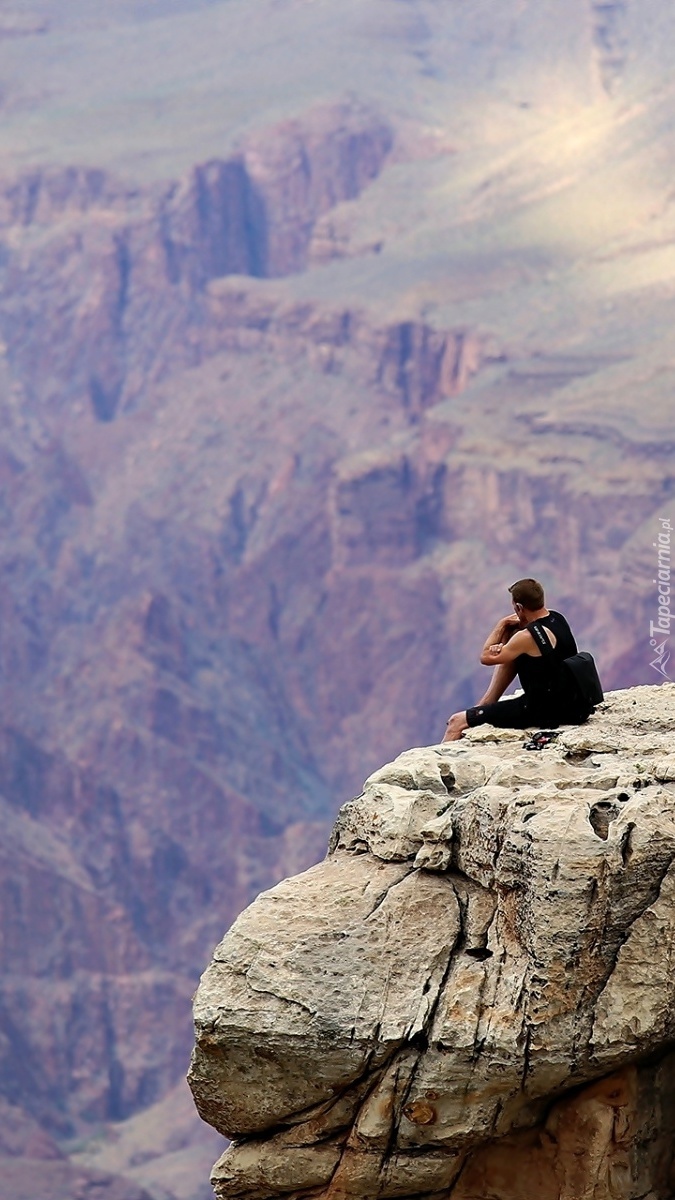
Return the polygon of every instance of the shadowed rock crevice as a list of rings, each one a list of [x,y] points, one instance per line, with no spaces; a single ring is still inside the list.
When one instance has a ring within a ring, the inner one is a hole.
[[[637,690],[639,723],[625,723],[632,693],[613,693],[586,726],[561,730],[557,742],[533,758],[522,746],[527,733],[477,729],[459,743],[410,751],[369,778],[361,795],[340,810],[327,860],[261,897],[236,921],[203,979],[195,1003],[197,1042],[190,1079],[201,1115],[235,1138],[255,1129],[256,1138],[227,1152],[213,1173],[218,1200],[265,1200],[288,1193],[327,1200],[393,1200],[404,1195],[460,1200],[580,1199],[669,1200],[675,1108],[666,1066],[675,1038],[673,972],[657,951],[675,938],[675,788],[662,755],[668,735],[645,734],[652,710],[675,718],[675,685]],[[632,794],[624,790],[639,753],[645,785]],[[607,760],[598,772],[597,749]]]
[[[606,841],[609,835],[609,829],[611,822],[615,820],[618,815],[618,807],[609,801],[600,801],[591,807],[589,815],[589,820],[592,827],[597,836]]]

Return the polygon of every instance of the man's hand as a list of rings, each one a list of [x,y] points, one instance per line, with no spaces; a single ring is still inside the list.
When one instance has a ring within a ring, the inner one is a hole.
[[[522,628],[521,623],[519,618],[513,614],[511,614],[501,619],[503,620],[500,622],[503,632],[501,642],[507,641],[510,636],[519,629]]]

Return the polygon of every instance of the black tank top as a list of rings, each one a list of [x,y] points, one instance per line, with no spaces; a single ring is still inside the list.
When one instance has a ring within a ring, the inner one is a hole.
[[[577,645],[567,620],[561,613],[550,609],[548,615],[538,619],[538,623],[549,628],[557,638],[552,654],[537,656],[522,654],[514,661],[522,688],[528,700],[557,708],[566,707],[571,699],[570,689],[565,672],[561,672],[561,664],[564,659],[577,653]]]

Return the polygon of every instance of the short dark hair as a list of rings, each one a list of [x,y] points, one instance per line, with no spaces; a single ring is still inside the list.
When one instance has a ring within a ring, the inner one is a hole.
[[[516,582],[508,588],[514,602],[521,605],[530,611],[534,611],[544,606],[544,590],[541,584],[536,580],[532,578],[524,578]]]

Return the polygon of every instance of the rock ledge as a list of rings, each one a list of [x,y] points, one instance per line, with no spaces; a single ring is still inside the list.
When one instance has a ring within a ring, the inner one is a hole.
[[[459,743],[408,751],[369,778],[361,795],[340,810],[325,861],[257,898],[220,944],[195,996],[196,1046],[190,1079],[199,1113],[234,1142],[214,1169],[212,1181],[220,1200],[272,1200],[276,1197],[471,1200],[664,1200],[674,1195],[675,1066],[675,973],[672,968],[675,919],[675,683],[611,693],[586,726],[561,729],[557,740],[542,751],[527,751],[520,731],[475,730]]]

